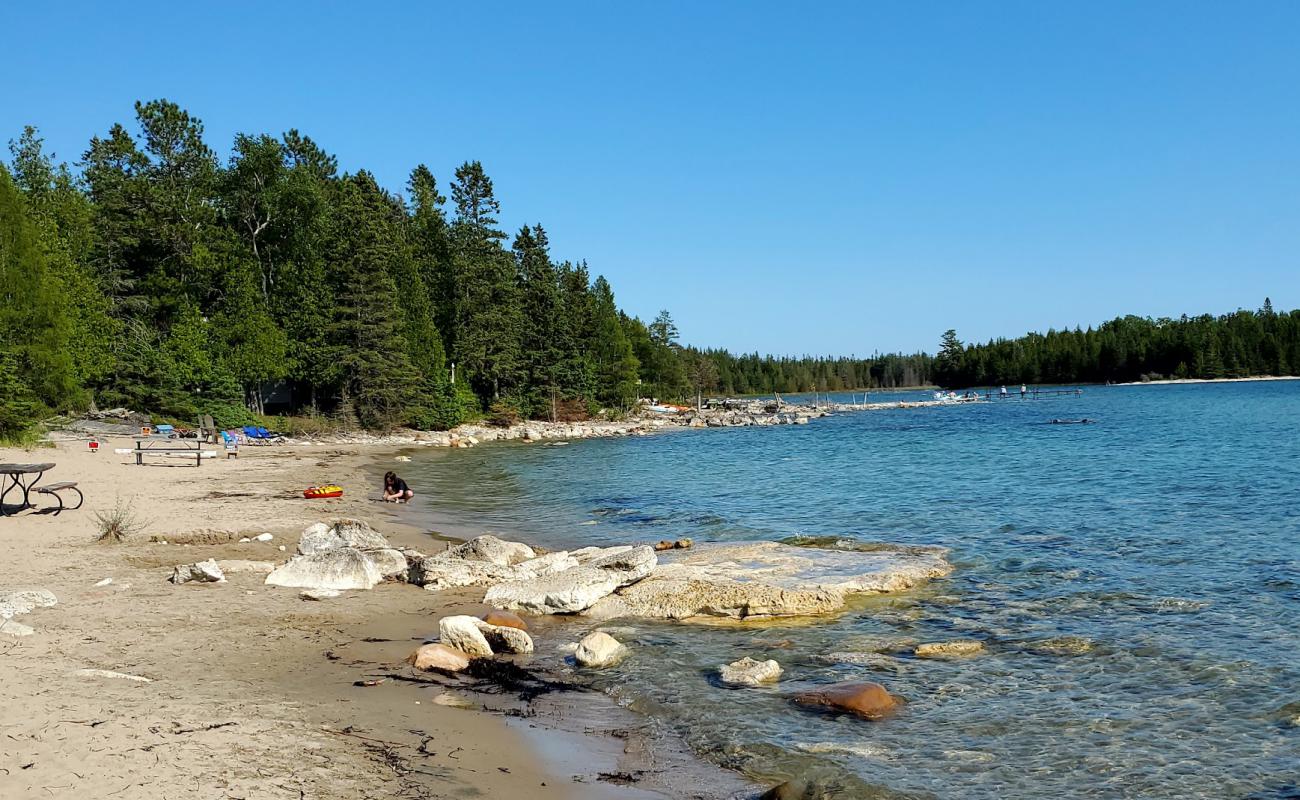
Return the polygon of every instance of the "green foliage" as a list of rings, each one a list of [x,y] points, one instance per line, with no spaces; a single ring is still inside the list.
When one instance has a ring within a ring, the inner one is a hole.
[[[411,171],[404,199],[380,187],[370,173],[340,174],[336,157],[297,129],[281,135],[238,134],[224,162],[204,139],[204,123],[173,102],[137,102],[132,125],[115,124],[89,142],[77,174],[45,152],[37,129],[27,127],[10,143],[11,167],[0,167],[0,439],[28,438],[43,414],[77,411],[93,399],[189,421],[210,413],[224,428],[256,423],[268,411],[303,415],[302,428],[354,425],[443,429],[488,415],[498,423],[524,417],[559,420],[624,414],[643,396],[683,402],[713,392],[737,394],[914,386],[939,380],[946,385],[1029,381],[1131,379],[1144,375],[1286,374],[1300,365],[1300,316],[1272,309],[1175,321],[1123,318],[1089,331],[1066,331],[966,346],[949,330],[935,360],[924,354],[836,358],[782,358],[684,347],[672,316],[664,310],[650,324],[620,312],[608,281],[592,276],[585,262],[556,259],[542,224],[524,226],[511,241],[498,227],[500,206],[492,180],[478,160],[461,163],[443,194],[432,171],[422,163]]]
[[[941,375],[941,385],[953,387],[1023,383],[1128,382],[1156,377],[1215,378],[1290,374],[1300,352],[1300,312],[1277,313],[1268,298],[1259,312],[1240,310],[1228,315],[1153,319],[1131,316],[1116,318],[1095,328],[1055,331],[970,345],[953,354]]]

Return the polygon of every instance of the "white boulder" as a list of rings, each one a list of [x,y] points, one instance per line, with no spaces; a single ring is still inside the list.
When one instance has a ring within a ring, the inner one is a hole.
[[[339,548],[349,547],[361,550],[389,549],[389,544],[383,536],[375,531],[364,521],[352,519],[338,519],[329,524],[317,523],[305,528],[298,545],[298,554],[309,555]]]
[[[495,607],[541,614],[576,613],[585,610],[617,589],[645,578],[655,567],[657,559],[652,547],[642,546],[592,559],[584,565],[532,579],[510,581],[491,586],[485,595],[484,602]]]
[[[176,585],[189,582],[222,582],[226,580],[222,570],[215,559],[207,559],[207,560],[190,564],[175,566],[169,581]]]
[[[346,590],[355,589],[369,589],[382,580],[383,576],[373,560],[365,553],[349,546],[306,555],[297,556],[268,575],[265,584],[293,588]]]
[[[491,535],[482,535],[450,549],[446,554],[450,558],[487,562],[504,567],[508,567],[535,558],[535,553],[531,548],[523,543],[506,541]]]
[[[479,619],[479,629],[493,651],[500,653],[526,654],[534,652],[534,644],[529,634],[525,631],[514,627],[493,625]]]
[[[480,627],[482,621],[475,617],[467,615],[457,615],[442,618],[439,622],[439,635],[441,643],[460,651],[472,658],[489,657],[493,655],[493,651]]]
[[[22,590],[0,593],[0,619],[8,619],[21,614],[25,614],[37,608],[51,607],[57,604],[57,600],[54,594],[47,590],[39,589],[37,590]]]
[[[408,575],[409,567],[406,557],[403,553],[395,549],[385,548],[365,551],[366,555],[372,560],[384,579],[405,581]]]
[[[613,637],[602,631],[595,631],[582,639],[578,644],[574,652],[574,658],[577,663],[585,667],[600,668],[611,666],[619,662],[627,653],[627,648]]]

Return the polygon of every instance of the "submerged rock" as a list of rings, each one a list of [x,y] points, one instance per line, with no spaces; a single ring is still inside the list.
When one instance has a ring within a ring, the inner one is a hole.
[[[459,672],[469,667],[470,657],[462,651],[450,646],[441,643],[425,644],[416,650],[408,657],[407,662],[417,669],[424,670],[442,670],[454,672]]]
[[[1095,648],[1093,641],[1085,637],[1068,635],[1034,642],[1025,645],[1025,649],[1036,654],[1056,656],[1073,656],[1086,654]]]
[[[222,582],[226,580],[222,570],[215,559],[209,559],[204,561],[183,565],[178,565],[174,567],[172,575],[167,579],[174,584],[181,584],[189,582]]]
[[[634,583],[649,575],[658,562],[654,552],[648,545],[580,559],[582,565],[533,579],[509,581],[492,586],[485,595],[484,602],[495,607],[516,610],[520,609],[539,614],[576,613],[588,608],[617,589]]]
[[[512,612],[494,609],[487,612],[482,618],[485,623],[499,627],[510,627],[526,631],[528,627],[525,621],[520,617]]]
[[[745,657],[739,660],[720,667],[719,672],[722,682],[735,686],[757,687],[763,684],[776,682],[784,672],[777,661],[773,660],[759,661],[749,657]]]
[[[844,682],[829,685],[818,689],[801,692],[793,696],[793,701],[798,705],[810,706],[851,713],[869,720],[877,720],[888,716],[896,710],[898,702],[881,684],[870,682]]]
[[[493,656],[493,651],[486,637],[480,629],[481,620],[469,615],[456,615],[442,618],[439,622],[439,635],[441,643],[459,650],[472,658],[489,657]]]
[[[593,668],[601,668],[614,665],[620,661],[627,653],[626,647],[604,631],[595,631],[582,639],[578,644],[574,652],[574,658],[577,663],[583,666]]]
[[[593,605],[586,614],[598,619],[610,619],[628,616],[682,620],[700,617],[740,619],[817,615],[836,611],[844,605],[844,593],[832,590],[792,590],[750,581],[702,580],[665,577],[654,574],[648,578],[603,599]]]
[[[383,576],[371,558],[360,550],[348,546],[305,555],[297,556],[268,575],[265,584],[292,588],[348,590],[353,589],[369,589],[381,581]]]
[[[914,650],[914,655],[920,658],[947,659],[964,658],[982,654],[985,649],[981,642],[973,640],[954,640],[952,641],[918,644]]]
[[[589,614],[604,619],[625,616],[689,619],[693,617],[721,617],[737,619],[825,614],[842,608],[847,595],[902,591],[952,571],[942,548],[876,546],[869,550],[846,550],[802,547],[775,542],[751,542],[734,544],[700,545],[686,552],[673,551],[668,562],[658,566],[650,577],[595,605]]]

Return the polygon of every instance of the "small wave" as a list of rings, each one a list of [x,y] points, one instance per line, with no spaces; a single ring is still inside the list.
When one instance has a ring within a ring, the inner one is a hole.
[[[925,555],[947,552],[947,548],[931,545],[907,545],[868,540],[859,540],[841,536],[819,535],[796,535],[779,539],[780,543],[792,546],[818,549],[839,550],[857,552],[889,552],[913,555]]]
[[[889,761],[895,758],[894,752],[879,744],[868,743],[816,742],[795,744],[797,750],[814,754],[841,754],[850,755],[862,758]]]

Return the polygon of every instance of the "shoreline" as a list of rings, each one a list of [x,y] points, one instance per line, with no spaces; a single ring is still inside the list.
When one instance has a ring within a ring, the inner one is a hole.
[[[467,713],[464,704],[484,705],[467,687],[449,687],[431,698],[427,686],[389,680],[377,687],[354,687],[364,671],[398,672],[406,655],[437,630],[438,617],[483,607],[454,592],[425,592],[404,584],[386,584],[323,602],[303,601],[296,591],[265,586],[255,563],[284,561],[305,524],[341,516],[365,518],[397,544],[429,548],[430,536],[401,518],[400,510],[373,503],[359,486],[338,500],[303,501],[300,488],[346,475],[350,486],[368,481],[370,465],[397,452],[391,445],[241,448],[239,459],[141,467],[111,451],[119,442],[104,441],[105,452],[90,454],[79,441],[30,450],[0,449],[2,462],[56,462],[44,480],[76,480],[87,496],[83,508],[55,515],[30,511],[0,518],[0,592],[48,589],[59,601],[11,620],[33,631],[27,636],[0,635],[1,701],[7,712],[0,722],[0,796],[19,798],[74,792],[83,797],[163,798],[176,785],[194,786],[198,797],[351,798],[482,796],[622,800],[680,796],[644,785],[624,785],[599,778],[643,768],[614,736],[592,738],[579,765],[538,747],[531,711],[505,707],[498,713]],[[123,544],[97,544],[96,519],[120,502],[132,507],[144,526]],[[245,566],[228,570],[226,583],[172,585],[165,580],[174,566],[210,558]],[[725,786],[734,778],[710,765],[678,758],[666,769]],[[405,636],[370,636],[373,626],[386,624]],[[553,718],[578,718],[572,705],[559,704]],[[270,542],[238,540],[271,532]]]
[[[1187,378],[1183,379],[1166,379],[1117,383],[1109,384],[1113,386],[1175,385],[1194,384],[1229,383],[1282,381],[1289,381],[1300,380],[1300,376],[1255,376],[1253,377],[1204,379]]]

